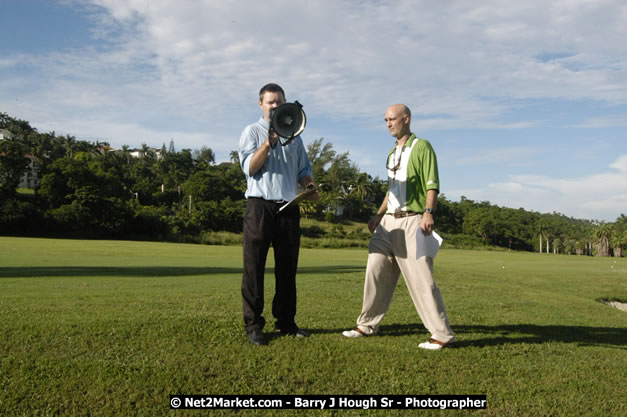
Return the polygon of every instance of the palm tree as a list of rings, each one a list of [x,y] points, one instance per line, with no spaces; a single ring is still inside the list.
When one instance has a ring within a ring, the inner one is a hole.
[[[610,256],[610,244],[609,244],[611,236],[611,226],[605,223],[601,223],[595,231],[595,236],[598,240],[597,247],[597,256],[601,256],[606,257]]]
[[[359,173],[355,179],[355,183],[350,189],[350,194],[355,195],[364,201],[373,193],[373,186],[371,181],[367,173]]]
[[[65,137],[62,136],[61,138],[63,141],[66,153],[66,155],[72,158],[75,149],[77,144],[76,139],[74,136],[69,135],[65,135]]]
[[[577,255],[583,255],[585,252],[587,244],[582,240],[580,239],[575,242],[575,251]]]
[[[543,239],[546,233],[546,227],[543,222],[539,222],[537,226],[537,232],[539,239],[539,253],[543,253]]]
[[[40,134],[35,137],[33,142],[31,146],[31,152],[38,162],[43,173],[51,156],[50,154],[53,146],[52,139],[54,137],[54,133],[50,134]]]
[[[147,144],[146,143],[142,143],[141,149],[139,154],[141,159],[145,159],[149,154],[150,150]]]
[[[623,233],[619,233],[617,232],[613,233],[610,242],[613,249],[613,257],[624,257],[624,246],[627,241],[627,231],[623,231]]]
[[[212,149],[206,146],[202,146],[198,154],[198,160],[203,161],[206,165],[210,165],[215,163],[215,154]]]
[[[129,145],[123,145],[122,147],[122,151],[121,153],[124,160],[127,164],[130,162],[130,150]]]

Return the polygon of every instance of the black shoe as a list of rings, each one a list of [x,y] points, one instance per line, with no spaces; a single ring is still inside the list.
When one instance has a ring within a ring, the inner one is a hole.
[[[282,329],[275,327],[275,330],[280,332],[279,333],[282,335],[286,335],[293,336],[299,338],[305,338],[310,336],[310,334],[296,326],[286,329]]]
[[[257,345],[266,345],[267,343],[266,339],[260,329],[254,329],[247,333],[247,336],[250,343]]]
[[[310,336],[310,334],[302,329],[298,328],[295,333],[289,333],[289,334],[298,338],[305,338]]]

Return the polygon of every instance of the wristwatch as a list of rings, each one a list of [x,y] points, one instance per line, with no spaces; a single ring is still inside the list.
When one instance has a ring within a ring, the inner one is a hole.
[[[425,208],[424,212],[427,213],[428,213],[432,214],[433,212],[433,208]]]

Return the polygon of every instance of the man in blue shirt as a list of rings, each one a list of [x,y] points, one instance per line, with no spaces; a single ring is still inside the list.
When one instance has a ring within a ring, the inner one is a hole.
[[[278,84],[267,84],[259,91],[259,105],[264,115],[256,122],[246,127],[241,135],[239,145],[239,159],[247,180],[246,198],[247,202],[243,228],[243,245],[244,267],[242,286],[244,324],[250,343],[262,345],[267,343],[262,331],[265,324],[263,315],[264,301],[264,271],[269,248],[272,243],[275,260],[275,294],[272,305],[272,313],[276,320],[275,329],[282,333],[302,337],[309,336],[295,324],[296,304],[296,277],[300,240],[300,212],[297,205],[277,213],[279,208],[298,194],[298,184],[304,189],[316,188],[312,178],[312,170],[300,135],[287,145],[278,144],[279,138],[270,126],[270,113],[286,101],[283,89]],[[316,201],[320,195],[316,192],[308,198]]]

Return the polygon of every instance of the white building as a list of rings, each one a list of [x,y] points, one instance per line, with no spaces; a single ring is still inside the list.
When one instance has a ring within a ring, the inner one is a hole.
[[[9,139],[13,136],[9,130],[0,128],[0,140],[5,139]]]
[[[24,156],[29,159],[29,163],[27,168],[20,180],[18,187],[23,188],[28,188],[33,189],[38,187],[41,181],[39,177],[39,173],[40,169],[37,159],[33,155],[25,154]],[[9,130],[5,129],[0,129],[0,140],[10,139],[14,136]]]
[[[29,159],[29,164],[24,174],[20,180],[18,187],[23,188],[35,189],[40,185],[41,181],[39,177],[39,171],[40,169],[36,158],[29,154],[23,155]]]

